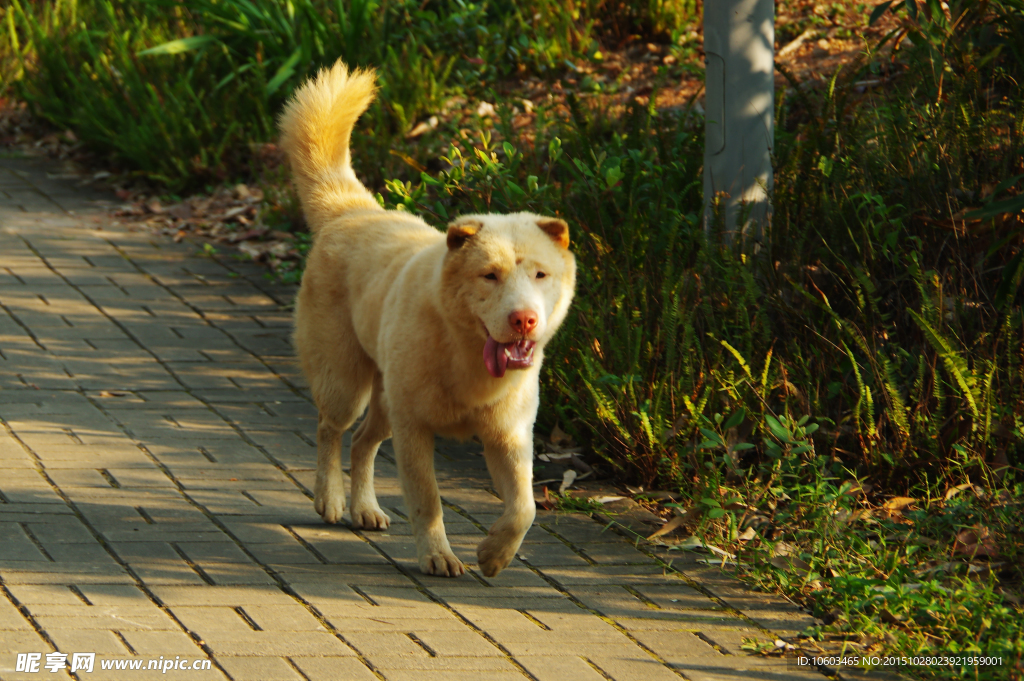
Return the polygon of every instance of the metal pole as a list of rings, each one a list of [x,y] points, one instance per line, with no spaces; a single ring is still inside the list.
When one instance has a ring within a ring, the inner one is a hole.
[[[715,196],[720,198],[720,214],[724,219],[724,235],[727,239],[739,231],[748,239],[760,241],[770,218],[769,196],[772,186],[771,154],[774,138],[774,0],[704,0],[704,46],[706,57],[706,136],[704,166],[705,229],[710,231],[715,219]]]

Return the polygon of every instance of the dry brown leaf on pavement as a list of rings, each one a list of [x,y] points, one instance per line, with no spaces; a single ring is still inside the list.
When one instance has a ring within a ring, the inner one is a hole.
[[[663,536],[672,532],[679,528],[696,521],[700,515],[700,511],[695,508],[691,508],[684,512],[675,516],[669,520],[666,524],[646,538],[652,540],[658,537]]]
[[[627,498],[627,497],[616,495],[602,495],[600,496],[589,497],[590,500],[601,504],[607,504],[612,503],[616,501],[620,501]]]
[[[547,486],[544,486],[541,493],[535,493],[535,504],[538,510],[552,510],[554,507],[554,501],[551,497]]]

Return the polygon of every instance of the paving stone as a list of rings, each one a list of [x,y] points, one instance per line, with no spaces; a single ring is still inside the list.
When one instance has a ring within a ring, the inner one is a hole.
[[[131,578],[120,565],[88,564],[72,564],[37,562],[30,563],[0,560],[0,577],[6,585],[30,585],[65,584],[71,581],[77,584],[106,584],[131,583]]]
[[[508,658],[503,656],[437,657],[399,656],[375,657],[372,664],[389,679],[395,674],[413,671],[419,671],[427,673],[452,672],[459,675],[471,672],[476,674],[478,679],[482,673],[488,680],[494,672],[516,673],[518,678],[524,678],[518,667]]]
[[[4,630],[2,635],[0,635],[0,653],[13,657],[13,653],[44,652],[51,652],[52,648],[39,634],[32,630],[26,631],[10,631]]]
[[[521,655],[515,658],[521,664],[539,681],[566,681],[570,679],[574,681],[607,681],[608,677],[600,673],[584,658],[571,655],[553,655],[549,656]]]
[[[45,630],[56,629],[91,629],[163,631],[177,631],[181,629],[164,612],[154,606],[147,607],[129,606],[82,606],[30,606],[29,609],[35,622]]]
[[[460,620],[454,617],[449,619],[431,618],[422,619],[416,618],[392,617],[387,614],[377,616],[373,613],[363,613],[355,617],[344,617],[325,611],[324,616],[334,629],[344,635],[353,632],[359,633],[374,632],[388,632],[407,633],[411,631],[420,632],[462,632],[466,631],[466,625]]]
[[[190,657],[194,658],[199,657],[203,658],[207,656],[192,637],[182,631],[150,631],[125,629],[118,632],[139,655],[169,658],[173,656]]]
[[[317,657],[290,656],[291,660],[310,681],[336,681],[340,679],[355,681],[378,681],[378,677],[364,664],[354,657],[331,657],[327,656]]]
[[[225,657],[219,662],[235,681],[285,681],[300,680],[304,678],[287,659],[278,657]]]
[[[408,633],[375,631],[371,632],[349,632],[345,634],[345,639],[361,654],[373,662],[375,658],[384,658],[396,656],[409,656],[421,658],[428,658],[433,657],[424,647],[415,643]]]
[[[598,653],[587,657],[589,662],[616,681],[679,681],[679,676],[668,667],[648,656],[632,655],[622,655]]]
[[[0,631],[4,632],[4,637],[13,631],[31,631],[32,627],[28,620],[22,615],[18,608],[6,600],[0,600]]]
[[[419,669],[409,670],[388,669],[385,674],[386,678],[391,681],[477,681],[480,677],[480,671],[472,670],[423,670]],[[489,671],[486,678],[495,681],[519,681],[524,678],[522,672],[516,671]]]
[[[502,652],[477,632],[464,630],[458,631],[414,631],[417,638],[434,652],[438,657],[503,657]]]
[[[239,587],[235,586],[201,586],[197,587],[168,585],[153,587],[152,592],[164,604],[171,607],[178,606],[224,606],[239,607],[255,604],[278,605],[289,605],[295,602],[293,598],[277,588],[262,586]]]
[[[257,631],[225,632],[214,629],[199,631],[215,655],[238,656],[340,656],[348,654],[356,655],[351,649],[332,634],[317,632],[294,632],[290,633]]]
[[[45,631],[60,651],[81,652],[93,652],[107,655],[128,656],[131,652],[117,635],[103,627],[93,629],[84,629],[80,628],[68,629],[49,628]],[[165,635],[169,632],[158,632]]]

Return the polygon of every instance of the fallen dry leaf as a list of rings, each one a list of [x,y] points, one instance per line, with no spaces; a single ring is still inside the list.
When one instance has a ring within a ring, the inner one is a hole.
[[[545,510],[552,510],[554,507],[554,503],[550,496],[548,488],[545,486],[541,495],[535,497],[535,504],[538,509]]]
[[[670,519],[666,524],[647,537],[648,540],[652,540],[656,538],[670,533],[681,527],[686,523],[687,519],[685,516],[677,516]]]
[[[437,128],[439,123],[439,120],[437,116],[432,116],[425,121],[419,122],[405,137],[409,139],[413,139],[433,130]]]
[[[883,503],[883,508],[889,511],[901,511],[916,503],[916,499],[908,497],[894,497]]]
[[[549,439],[551,443],[557,446],[564,444],[562,443],[569,444],[571,441],[570,436],[561,429],[557,423],[553,429]]]
[[[570,457],[568,460],[569,465],[584,475],[588,475],[594,473],[593,468],[574,453]]]
[[[999,592],[1002,597],[1009,602],[1014,605],[1019,607],[1022,603],[1022,598],[1017,594],[1006,589],[1007,588],[1000,587]]]
[[[120,391],[116,391],[102,390],[99,394],[100,397],[119,397],[127,395],[128,393]]]
[[[954,542],[953,555],[984,556],[993,557],[998,555],[998,548],[987,527],[982,526],[962,530],[958,533]]]
[[[872,511],[869,509],[859,509],[861,510],[849,511],[845,510],[839,511],[836,515],[837,521],[844,524],[855,522],[859,520],[868,520],[872,518]]]
[[[773,555],[777,557],[787,556],[792,554],[796,550],[794,546],[782,541],[778,541],[773,547]]]
[[[864,495],[872,490],[872,485],[868,484],[863,484],[856,480],[849,480],[843,483],[851,485],[844,494],[851,496]]]
[[[192,207],[187,203],[180,203],[169,207],[166,209],[166,213],[177,219],[186,220],[191,218],[193,214]]]
[[[559,494],[564,494],[566,490],[575,480],[577,476],[577,472],[573,469],[567,469],[564,473],[559,489]]]
[[[680,497],[676,494],[668,491],[658,490],[645,492],[635,492],[645,495],[652,500],[657,501],[675,501]]]
[[[745,531],[738,536],[738,541],[749,541],[757,537],[757,534],[753,527],[748,527]]]
[[[222,221],[228,221],[241,215],[244,213],[253,209],[251,206],[238,206],[228,210],[221,215],[213,218],[214,219]]]
[[[944,495],[944,500],[948,501],[962,491],[974,488],[976,487],[971,483],[966,483],[949,488]],[[976,490],[976,492],[980,491],[980,488]]]
[[[887,609],[882,609],[879,613],[879,617],[881,621],[901,628],[908,628],[908,624],[900,617]]]
[[[237,232],[231,236],[229,240],[233,242],[240,242],[258,238],[264,236],[267,230],[256,228],[242,232]]]

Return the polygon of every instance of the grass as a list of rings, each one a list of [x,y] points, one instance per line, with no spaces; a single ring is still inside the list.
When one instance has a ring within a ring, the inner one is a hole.
[[[679,491],[702,539],[737,556],[746,579],[798,598],[829,624],[811,634],[822,647],[842,638],[856,650],[917,654],[957,650],[1004,655],[1020,677],[1021,635],[1021,469],[1024,434],[1024,315],[1019,294],[1024,271],[1024,95],[1021,90],[1024,7],[1018,1],[888,4],[875,14],[892,32],[819,82],[780,68],[789,85],[778,90],[774,218],[762,243],[727,243],[700,228],[703,118],[691,107],[658,108],[657,89],[700,70],[692,29],[698,8],[687,2],[396,2],[133,3],[61,0],[58,4],[13,2],[2,17],[8,30],[0,68],[23,73],[13,87],[42,116],[168,191],[181,192],[219,178],[263,177],[265,224],[300,231],[297,206],[281,174],[254,161],[253,144],[273,141],[273,115],[296,82],[338,55],[381,69],[382,93],[354,139],[357,169],[386,205],[420,214],[439,227],[459,212],[528,210],[564,216],[571,224],[580,273],[575,307],[547,356],[540,423],[548,429],[557,421],[620,482]],[[667,56],[642,97],[617,95],[633,85],[609,66],[649,40]],[[795,22],[796,27],[859,35],[872,17],[861,7],[857,25],[828,27],[859,9],[840,3]],[[998,678],[1012,667],[999,669],[914,669],[918,676]],[[439,121],[430,134],[406,136],[433,115]],[[496,105],[494,116],[476,113],[480,101]],[[780,3],[780,11],[796,13],[800,3]],[[282,275],[297,281],[301,267]]]
[[[804,651],[829,655],[839,653],[866,656],[1002,656],[1001,666],[922,666],[906,670],[921,678],[1018,678],[1024,666],[1024,636],[1021,629],[1020,566],[1024,561],[1024,537],[1018,521],[1024,493],[1019,480],[984,487],[967,483],[949,488],[937,498],[896,497],[881,505],[872,500],[870,483],[851,478],[850,472],[824,456],[784,457],[764,484],[748,480],[731,485],[710,475],[703,489],[694,490],[690,503],[704,507],[694,533],[736,558],[720,562],[734,566],[742,577],[762,588],[782,592],[802,603],[825,623],[805,632]]]

